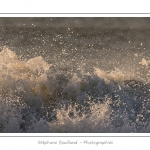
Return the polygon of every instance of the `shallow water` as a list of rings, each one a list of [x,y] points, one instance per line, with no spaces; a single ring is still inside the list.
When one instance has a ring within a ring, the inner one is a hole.
[[[0,115],[0,132],[8,132],[12,133],[17,132],[67,132],[76,133],[90,132],[94,133],[101,132],[105,133],[118,132],[150,132],[149,126],[150,100],[150,69],[149,71],[150,59],[149,40],[150,32],[148,24],[150,20],[149,18],[0,18],[1,31],[0,44]]]

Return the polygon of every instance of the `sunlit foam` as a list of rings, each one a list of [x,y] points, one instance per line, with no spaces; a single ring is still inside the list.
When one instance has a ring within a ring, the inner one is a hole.
[[[94,72],[90,73],[80,69],[77,71],[68,71],[60,69],[52,69],[54,68],[53,64],[47,63],[41,56],[32,58],[28,60],[19,60],[19,57],[11,50],[5,47],[0,53],[0,114],[1,112],[0,120],[0,132],[138,132],[149,131],[149,117],[150,105],[149,100],[150,96],[149,91],[149,85],[140,81],[133,80],[134,74],[122,71],[117,69],[113,71],[105,71],[98,68],[94,68]]]

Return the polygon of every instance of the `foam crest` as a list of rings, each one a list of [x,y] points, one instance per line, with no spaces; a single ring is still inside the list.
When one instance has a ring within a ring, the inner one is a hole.
[[[113,81],[116,82],[122,83],[123,81],[132,79],[133,76],[129,73],[124,72],[126,73],[124,73],[121,71],[117,69],[114,71],[108,71],[110,72],[104,71],[98,68],[94,68],[94,70],[95,74],[96,74],[101,78],[102,78],[107,82]]]
[[[21,88],[28,91],[32,90],[34,94],[36,93],[36,89],[44,85],[40,85],[40,82],[46,82],[47,78],[46,71],[50,69],[49,68],[51,65],[45,62],[41,56],[29,59],[28,61],[20,61],[15,53],[10,50],[11,49],[5,48],[0,52],[0,65],[1,71],[0,75],[1,79],[0,81],[1,85],[0,84],[1,90],[1,95],[7,96],[6,95],[9,91],[14,92],[11,90],[14,90],[23,87]],[[29,89],[31,90],[26,90]]]

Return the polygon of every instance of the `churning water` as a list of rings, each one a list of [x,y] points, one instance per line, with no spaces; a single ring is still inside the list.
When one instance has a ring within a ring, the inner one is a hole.
[[[148,25],[150,22],[150,18],[0,18],[0,103],[0,132],[8,132],[12,133],[17,132],[53,132],[57,133],[62,132],[76,133],[90,132],[95,133],[104,132],[102,133],[133,132],[150,132],[150,39],[150,29]]]

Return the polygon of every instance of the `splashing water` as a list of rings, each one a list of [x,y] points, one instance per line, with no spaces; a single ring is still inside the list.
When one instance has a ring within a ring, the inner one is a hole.
[[[150,130],[149,126],[150,100],[150,84],[139,80],[134,79],[134,75],[118,70],[108,72],[98,68],[93,68],[94,72],[87,72],[83,69],[80,68],[74,71],[58,69],[52,64],[47,63],[41,56],[36,57],[26,60],[20,60],[16,54],[5,46],[0,53],[0,115],[0,132],[149,132]],[[141,65],[145,64],[148,65],[150,62],[143,59]]]

